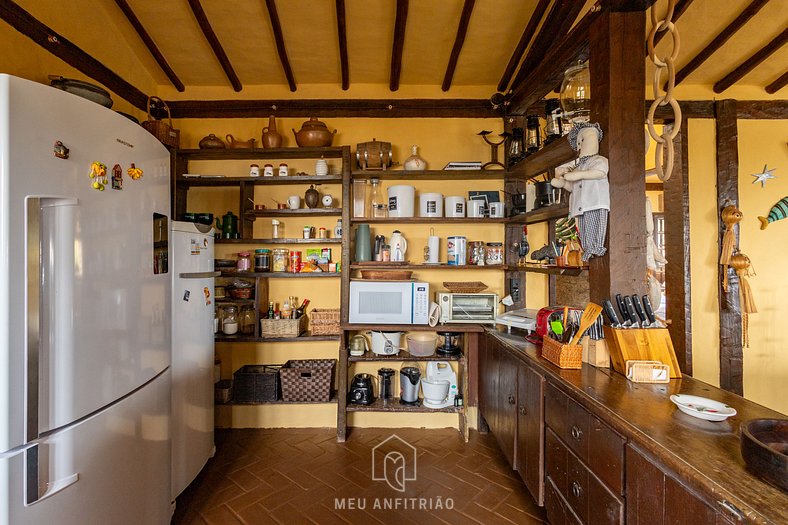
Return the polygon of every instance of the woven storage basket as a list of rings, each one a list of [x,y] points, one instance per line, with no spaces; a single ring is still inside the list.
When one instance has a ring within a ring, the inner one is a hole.
[[[280,368],[278,365],[245,365],[237,370],[233,375],[233,401],[237,403],[255,403],[275,401],[279,399],[279,376],[278,372]]]
[[[310,325],[311,335],[339,335],[340,333],[339,323],[340,317],[340,309],[313,309],[310,313],[311,321]]]
[[[261,334],[265,337],[297,337],[306,330],[308,319],[307,315],[304,315],[297,319],[261,319]]]
[[[549,337],[544,337],[541,356],[547,360],[560,368],[567,369],[580,369],[582,365],[582,345],[573,345],[563,344]]]
[[[443,286],[453,293],[477,293],[482,291],[488,288],[488,286],[482,282],[476,281],[474,282],[442,282]]]
[[[308,360],[288,360],[279,371],[282,391],[282,400],[292,402],[328,402],[331,396],[331,392],[334,382],[334,372],[337,360],[333,359],[312,359]]]
[[[169,107],[163,100],[157,97],[148,97],[147,106],[147,115],[148,119],[142,123],[142,127],[151,133],[161,142],[165,145],[177,148],[179,147],[179,137],[180,131],[172,127],[172,121]],[[151,101],[157,101],[166,110],[167,114],[168,122],[157,120],[151,115]]]

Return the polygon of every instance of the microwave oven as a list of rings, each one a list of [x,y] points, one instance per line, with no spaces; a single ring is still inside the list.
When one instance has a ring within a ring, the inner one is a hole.
[[[395,281],[351,280],[349,290],[349,322],[367,324],[407,324],[426,325],[429,321],[430,296],[428,283],[408,281]]]
[[[437,293],[437,301],[440,307],[440,323],[484,323],[495,324],[499,301],[497,294],[485,293],[441,293]]]

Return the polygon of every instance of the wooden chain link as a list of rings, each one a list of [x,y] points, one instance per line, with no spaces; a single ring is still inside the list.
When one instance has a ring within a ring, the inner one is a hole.
[[[672,173],[674,160],[674,153],[673,140],[680,131],[682,119],[681,109],[678,102],[673,96],[675,84],[675,60],[678,55],[680,47],[680,38],[678,30],[672,21],[675,5],[675,0],[668,0],[668,8],[664,19],[658,21],[655,8],[656,2],[651,9],[651,16],[652,26],[647,39],[647,46],[649,57],[655,68],[652,88],[654,96],[654,100],[650,106],[647,118],[647,127],[650,137],[657,142],[655,154],[655,166],[657,175],[662,182],[669,179]],[[653,123],[656,107],[670,105],[674,116],[674,125],[672,129],[663,131],[662,135],[658,134]],[[669,56],[661,58],[656,55],[655,48],[655,36],[662,31],[669,31],[672,38],[673,48]],[[667,81],[664,95],[662,91],[662,75],[667,69]]]

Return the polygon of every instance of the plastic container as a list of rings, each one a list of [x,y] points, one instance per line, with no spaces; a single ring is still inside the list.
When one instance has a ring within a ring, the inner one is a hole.
[[[424,333],[414,333],[406,336],[407,346],[408,351],[412,356],[424,357],[434,355],[438,340],[438,336],[436,334]]]

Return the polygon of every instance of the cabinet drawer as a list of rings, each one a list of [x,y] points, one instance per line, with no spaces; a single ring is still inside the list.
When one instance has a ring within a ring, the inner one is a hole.
[[[581,521],[571,510],[560,494],[552,479],[547,476],[545,484],[545,508],[550,525],[582,525]]]

